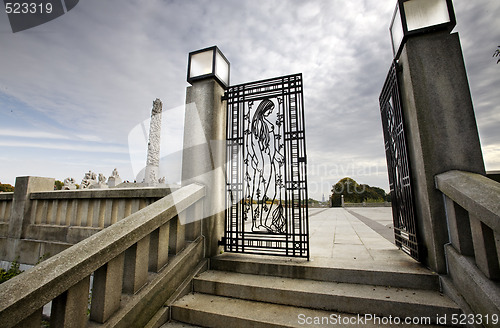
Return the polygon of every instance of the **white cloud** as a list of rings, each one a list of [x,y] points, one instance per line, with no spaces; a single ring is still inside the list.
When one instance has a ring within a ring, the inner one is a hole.
[[[494,144],[496,145],[492,145],[484,146],[482,147],[483,153],[486,169],[488,171],[500,171],[500,144]]]
[[[67,136],[63,135],[49,132],[32,130],[24,130],[8,128],[2,128],[0,131],[0,136],[11,137],[37,138],[50,139],[65,139],[63,140],[71,139]]]
[[[127,151],[124,146],[112,146],[126,144],[128,133],[150,115],[152,101],[156,98],[163,100],[165,128],[169,141],[178,145],[182,139],[182,119],[164,108],[175,108],[185,102],[187,52],[217,44],[231,62],[231,80],[233,84],[299,72],[303,72],[309,162],[346,166],[355,158],[359,167],[383,167],[384,153],[378,103],[378,97],[392,58],[388,26],[396,1],[266,1],[262,0],[192,1],[160,1],[134,2],[86,0],[79,3],[72,11],[58,19],[31,30],[14,34],[1,30],[2,58],[0,65],[0,95],[6,95],[14,103],[23,104],[31,110],[19,111],[17,125],[4,123],[16,119],[0,111],[2,126],[0,151],[12,155],[14,147],[6,144],[13,139],[19,147],[40,147],[47,150],[72,150],[104,153],[110,151],[121,154]],[[487,166],[492,169],[500,169],[495,149],[500,143],[500,95],[497,91],[500,80],[499,67],[491,57],[500,39],[500,2],[488,0],[454,0],[455,8],[471,86]],[[387,179],[383,174],[373,174],[382,188]],[[66,141],[55,143],[27,138]],[[311,194],[316,200],[322,194]],[[121,163],[123,170],[132,170]]]
[[[77,138],[86,141],[97,142],[101,142],[102,140],[99,136],[93,135],[76,135]]]
[[[0,147],[13,148],[31,148],[55,150],[64,150],[77,152],[104,153],[111,153],[128,154],[128,149],[122,146],[101,144],[86,144],[64,143],[56,143],[37,141],[6,140],[0,140]]]

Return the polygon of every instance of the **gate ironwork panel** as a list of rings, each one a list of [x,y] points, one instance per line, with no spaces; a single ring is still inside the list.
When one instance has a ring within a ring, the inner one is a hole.
[[[227,102],[227,174],[225,251],[309,258],[308,206],[305,138],[302,84],[302,74],[297,74],[228,87],[224,97]]]
[[[419,259],[417,233],[415,214],[414,199],[411,181],[410,165],[407,148],[407,142],[404,127],[404,120],[397,77],[397,64],[393,62],[385,82],[379,99],[383,129],[391,197],[395,237],[396,245],[409,255],[418,260]]]

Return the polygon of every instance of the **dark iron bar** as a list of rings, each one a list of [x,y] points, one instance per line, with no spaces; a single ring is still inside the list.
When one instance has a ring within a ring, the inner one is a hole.
[[[415,259],[419,260],[419,254],[413,190],[412,191],[410,164],[408,156],[406,137],[404,127],[404,120],[397,77],[397,65],[394,61],[389,72],[379,99],[382,120],[390,189],[393,215],[395,239],[396,245]]]

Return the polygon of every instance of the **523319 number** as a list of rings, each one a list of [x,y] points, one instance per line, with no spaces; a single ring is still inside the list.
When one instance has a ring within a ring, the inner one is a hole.
[[[79,0],[4,0],[5,7],[5,11],[8,17],[13,33],[22,31],[44,24],[61,16],[73,9],[79,2]]]
[[[5,2],[5,10],[7,14],[42,14],[46,13],[48,14],[52,13],[53,7],[52,2],[40,3],[30,3],[26,2],[22,3],[18,2]]]

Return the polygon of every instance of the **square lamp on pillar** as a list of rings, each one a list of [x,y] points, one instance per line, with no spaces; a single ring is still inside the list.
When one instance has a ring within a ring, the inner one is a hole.
[[[191,52],[188,58],[188,68],[187,81],[191,84],[196,81],[212,78],[215,79],[225,90],[229,85],[230,63],[218,48],[216,45],[208,48]]]
[[[456,24],[456,20],[453,7],[452,0],[398,0],[391,22],[390,29],[394,57],[398,58],[408,38],[412,36],[439,30],[446,30],[451,31]]]

